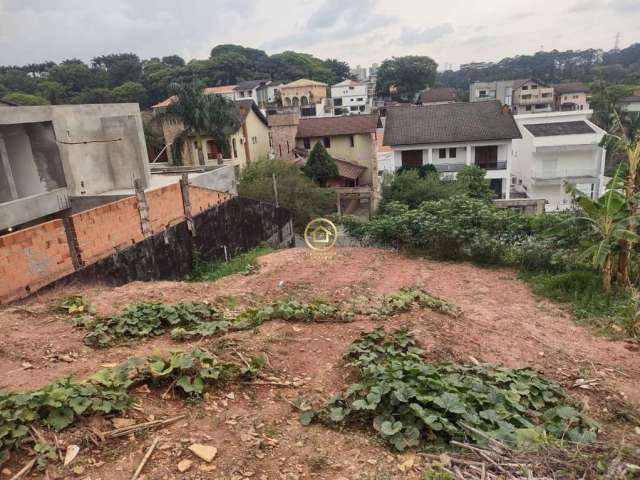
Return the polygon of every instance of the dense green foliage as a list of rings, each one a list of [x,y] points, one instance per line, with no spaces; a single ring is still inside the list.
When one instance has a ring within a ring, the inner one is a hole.
[[[261,245],[247,252],[238,255],[225,262],[204,262],[196,258],[192,272],[188,276],[188,280],[195,281],[214,281],[229,275],[240,273],[251,273],[256,267],[256,261],[258,257],[273,252],[272,248],[267,245]]]
[[[14,92],[4,95],[2,98],[4,101],[21,106],[29,106],[48,105],[49,101],[41,96],[35,94],[31,94],[19,92]]]
[[[425,88],[434,84],[436,76],[437,63],[431,57],[410,55],[411,56],[394,57],[383,61],[379,68],[377,77],[376,88],[377,95],[383,97],[390,97],[397,100],[412,102],[417,93]]]
[[[303,168],[304,173],[311,179],[318,183],[321,187],[325,187],[328,181],[329,180],[338,176],[338,169],[335,161],[320,142],[316,142],[310,153],[307,161]]]
[[[475,165],[467,165],[457,174],[456,179],[446,178],[441,178],[437,172],[426,168],[407,168],[399,170],[394,176],[385,178],[382,185],[382,197],[379,209],[384,212],[388,205],[394,202],[399,202],[415,209],[425,201],[440,200],[463,195],[473,198],[487,200],[492,199],[495,195],[489,185],[489,181],[485,179],[486,171]]]
[[[489,436],[518,447],[527,446],[553,439],[565,439],[575,442],[591,442],[595,440],[597,424],[572,405],[560,387],[532,369],[509,369],[488,365],[432,364],[425,362],[414,338],[405,330],[398,330],[388,335],[380,328],[364,334],[352,344],[348,354],[349,365],[356,368],[359,377],[356,383],[336,395],[319,411],[305,410],[300,413],[301,421],[307,425],[316,416],[322,421],[331,425],[357,424],[372,427],[383,440],[400,450],[430,442],[457,439],[482,444],[487,442],[486,437],[473,431],[478,430]]]
[[[145,108],[170,96],[169,85],[176,82],[189,83],[196,80],[204,82],[208,86],[235,84],[245,80],[270,79],[288,82],[301,78],[308,78],[330,84],[338,83],[349,76],[349,65],[336,59],[322,60],[307,54],[290,51],[268,56],[264,51],[230,44],[214,46],[209,59],[185,61],[177,55],[172,55],[141,60],[137,55],[130,53],[109,54],[92,58],[90,66],[77,59],[70,59],[57,64],[50,62],[20,66],[0,66],[0,98],[9,95],[8,100],[15,98],[15,103],[29,105],[49,103],[56,104],[79,103],[140,102]]]
[[[580,81],[589,83],[599,80],[604,80],[609,83],[617,83],[640,84],[640,43],[636,43],[618,51],[612,50],[604,53],[591,49],[579,51],[560,51],[554,50],[546,52],[541,51],[531,55],[521,55],[503,59],[496,63],[479,69],[461,69],[457,71],[446,71],[438,74],[437,80],[439,84],[467,90],[470,83],[487,81],[516,79],[533,77],[547,83],[559,83],[563,81]]]
[[[241,172],[238,185],[238,193],[242,196],[275,204],[275,194],[273,184],[273,174],[276,178],[279,205],[290,210],[293,214],[294,228],[299,231],[303,230],[310,220],[331,213],[335,211],[335,195],[333,191],[319,187],[303,173],[299,167],[289,162],[281,160],[260,160],[247,165]]]
[[[84,382],[80,382],[67,378],[55,381],[38,390],[19,393],[0,390],[0,455],[10,449],[18,445],[29,435],[31,424],[43,424],[55,430],[61,430],[72,424],[77,417],[95,414],[107,414],[124,411],[131,404],[128,390],[133,384],[148,383],[175,383],[175,387],[190,395],[202,395],[206,383],[222,381],[240,375],[251,375],[255,373],[255,361],[251,368],[233,363],[221,362],[216,356],[205,350],[196,350],[188,352],[173,349],[163,353],[155,353],[145,357],[132,357],[126,362],[115,367],[99,371]]]

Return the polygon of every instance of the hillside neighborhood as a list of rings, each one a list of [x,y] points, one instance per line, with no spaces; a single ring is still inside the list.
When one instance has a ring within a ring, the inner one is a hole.
[[[404,28],[399,39],[404,52],[365,67],[291,50],[275,53],[228,43],[213,46],[209,58],[186,61],[179,55],[142,59],[135,53],[104,54],[90,59],[0,66],[0,352],[0,479],[112,479],[355,480],[640,479],[640,42],[610,50],[545,51],[488,61],[438,65],[432,56],[411,54],[410,40],[436,34]],[[325,30],[325,9],[316,8],[307,23]],[[223,11],[223,21],[238,21]]]

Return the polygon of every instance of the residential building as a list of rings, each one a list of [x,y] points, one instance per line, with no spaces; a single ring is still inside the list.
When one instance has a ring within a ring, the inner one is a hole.
[[[369,69],[369,78],[377,76],[378,72],[379,66],[377,63],[373,63]]]
[[[319,103],[328,96],[327,94],[328,84],[307,79],[300,79],[280,86],[280,91],[283,107],[296,106]]]
[[[331,87],[331,97],[333,104],[333,114],[337,116],[342,115],[346,115],[370,113],[371,109],[371,102],[368,93],[368,87],[366,83],[348,79],[336,84]]]
[[[230,100],[236,100],[236,93],[237,85],[225,85],[227,86],[208,87],[203,90],[207,94],[216,94],[224,97]]]
[[[292,111],[269,114],[267,118],[271,136],[272,153],[275,158],[289,160],[295,160],[294,150],[296,147],[296,138],[298,126],[300,119],[300,112],[293,108]]]
[[[266,105],[272,105],[277,103],[280,97],[280,87],[285,82],[277,81],[272,81],[267,84],[266,89],[266,96],[265,101]],[[263,105],[258,104],[262,107]]]
[[[99,196],[106,197],[125,188],[132,192],[135,179],[143,189],[150,185],[150,173],[141,117],[138,104],[117,104],[40,106],[0,108],[0,231],[57,214],[72,207],[73,200]]]
[[[617,103],[621,110],[629,112],[640,112],[640,90],[636,90],[633,95],[621,98]]]
[[[220,145],[210,137],[204,136],[202,140],[206,158],[200,158],[195,135],[183,143],[181,156],[183,165],[204,165],[232,164],[237,170],[254,160],[268,158],[270,150],[270,139],[268,123],[266,118],[252,98],[235,101],[239,109],[241,117],[241,126],[236,132],[229,136],[227,145]],[[168,145],[168,155],[170,163],[176,163],[174,150],[172,145],[177,135],[184,127],[178,122],[164,122],[162,126],[166,145]]]
[[[394,171],[402,167],[417,167],[431,163],[443,175],[455,176],[465,165],[476,165],[486,170],[492,188],[499,198],[510,198],[509,183],[513,140],[521,137],[519,130],[508,108],[501,106],[500,102],[494,101],[454,103],[403,107],[388,107],[387,111],[383,145],[391,147],[393,154],[393,167]]]
[[[555,111],[582,111],[589,110],[591,97],[589,87],[583,83],[575,82],[570,83],[554,84],[555,102]]]
[[[457,101],[457,96],[455,88],[443,87],[441,88],[428,88],[420,92],[420,98],[419,96],[420,103],[424,105],[429,104],[439,104],[452,103]]]
[[[515,120],[522,134],[522,138],[515,140],[513,146],[514,151],[511,170],[512,188],[515,192],[530,198],[542,198],[547,200],[546,211],[563,210],[572,207],[571,196],[565,192],[565,182],[572,184],[593,199],[601,195],[605,188],[604,173],[606,151],[599,144],[606,132],[590,121],[591,111],[552,112],[541,114],[515,115]]]
[[[535,113],[552,111],[554,103],[554,89],[541,82],[534,79],[520,79],[514,80],[488,82],[477,82],[470,85],[470,102],[498,100],[504,105],[509,106],[514,114],[521,113]]]
[[[269,80],[253,80],[241,82],[235,87],[235,93],[234,100],[252,99],[258,106],[264,106],[267,102]]]
[[[370,185],[377,189],[376,132],[378,121],[377,115],[344,116],[319,118],[300,118],[296,135],[296,149],[303,157],[307,157],[310,151],[316,143],[322,142],[328,153],[337,161],[342,161],[342,173],[340,186],[350,187]]]

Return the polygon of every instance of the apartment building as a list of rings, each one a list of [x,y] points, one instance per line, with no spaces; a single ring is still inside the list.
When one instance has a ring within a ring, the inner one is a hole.
[[[348,79],[336,84],[331,87],[331,97],[333,105],[333,114],[337,116],[343,115],[364,114],[370,113],[371,109],[371,102],[368,90],[368,85],[363,82]]]
[[[509,106],[514,114],[523,113],[535,113],[552,111],[554,104],[554,89],[551,87],[535,79],[519,79],[517,80],[512,80],[489,82],[477,82],[470,85],[470,102],[476,102],[496,100],[500,101],[504,105]]]
[[[570,83],[554,84],[555,104],[555,111],[585,111],[590,109],[591,94],[588,86],[582,83],[576,82]]]

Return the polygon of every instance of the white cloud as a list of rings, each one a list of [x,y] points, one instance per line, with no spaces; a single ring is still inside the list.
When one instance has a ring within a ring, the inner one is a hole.
[[[400,41],[403,45],[410,46],[432,43],[441,38],[453,32],[454,30],[453,26],[449,23],[445,23],[432,27],[428,27],[420,29],[407,27],[403,27],[400,37]]]

